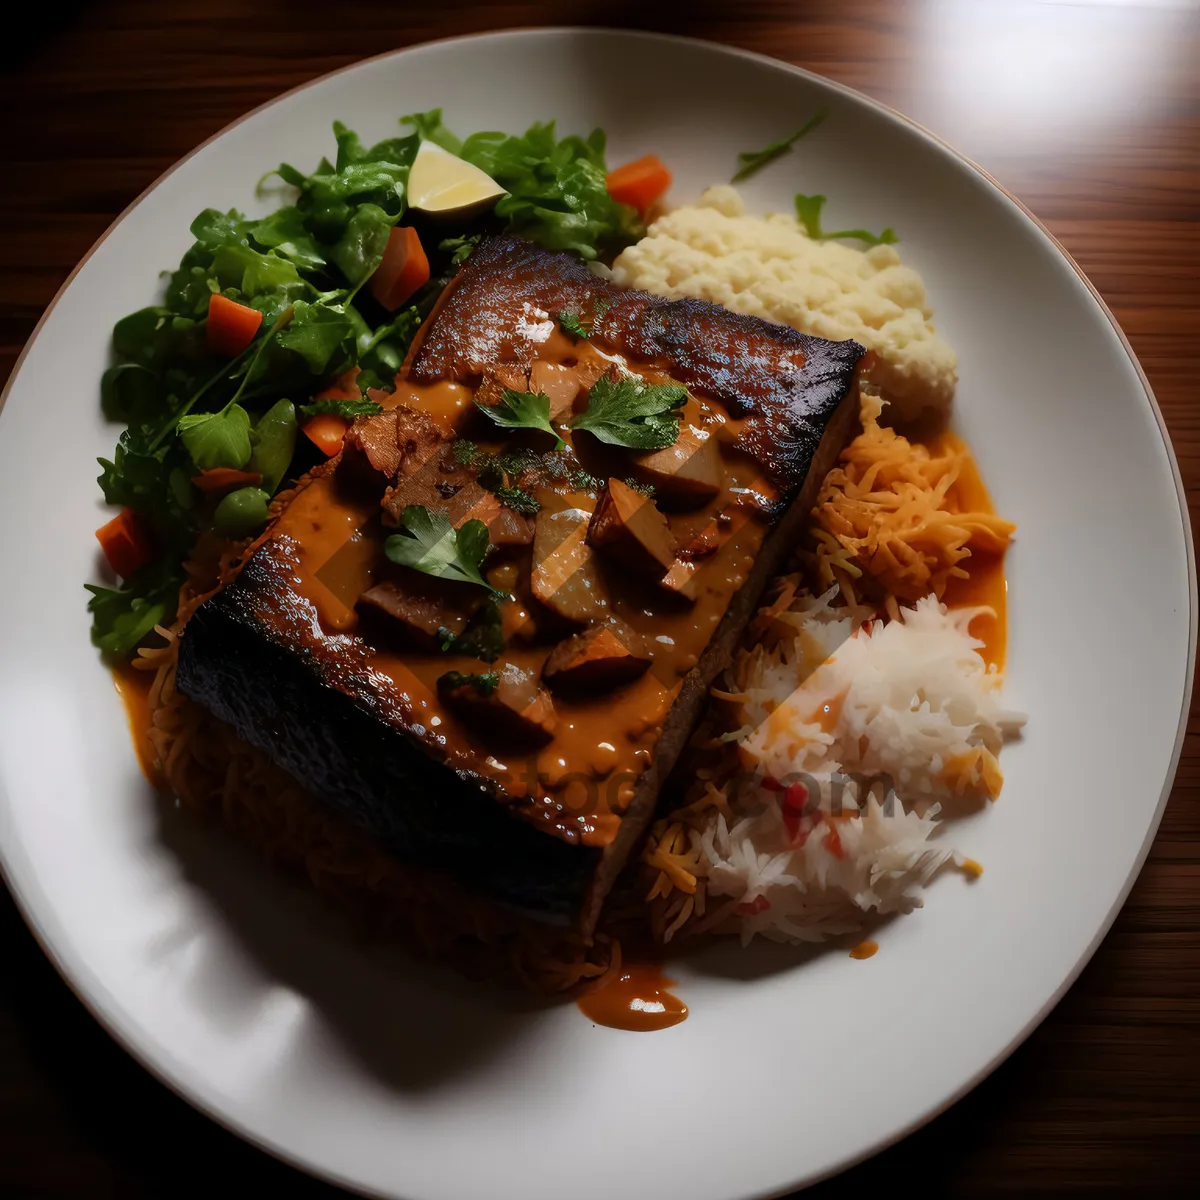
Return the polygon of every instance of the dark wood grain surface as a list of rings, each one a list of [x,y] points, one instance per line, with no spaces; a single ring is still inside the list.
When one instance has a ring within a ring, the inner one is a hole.
[[[1195,0],[1043,2],[965,0],[654,4],[646,0],[560,3],[317,3],[312,0],[115,0],[55,5],[34,34],[7,31],[0,57],[6,103],[0,147],[0,366],[5,377],[40,315],[70,270],[120,210],[177,158],[248,109],[301,82],[370,54],[436,37],[491,28],[568,22],[656,28],[718,40],[786,59],[863,90],[931,127],[992,171],[1057,233],[1108,301],[1140,356],[1171,430],[1193,511],[1200,499],[1200,7]],[[820,1189],[832,1195],[911,1186],[953,1195],[1020,1190],[1170,1194],[1198,1186],[1200,1164],[1200,724],[1193,713],[1176,787],[1144,871],[1114,927],[1076,985],[1026,1044],[964,1101],[901,1144]],[[303,1197],[341,1194],[268,1158],[212,1124],[142,1071],[95,1024],[46,961],[4,894],[0,918],[0,1197],[147,1197],[236,1196],[254,1190]]]

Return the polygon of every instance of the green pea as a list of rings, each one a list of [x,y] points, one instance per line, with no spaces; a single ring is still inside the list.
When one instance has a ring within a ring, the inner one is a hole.
[[[259,487],[244,487],[228,493],[219,503],[214,514],[214,527],[217,532],[229,537],[244,537],[261,528],[267,520],[270,496]]]
[[[248,468],[262,474],[262,487],[269,495],[274,494],[287,471],[293,456],[297,434],[297,422],[294,404],[288,400],[281,400],[269,409],[259,421],[252,434],[253,449]]]

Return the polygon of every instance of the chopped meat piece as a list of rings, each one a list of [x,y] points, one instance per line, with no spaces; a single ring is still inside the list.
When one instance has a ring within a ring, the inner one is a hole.
[[[474,519],[482,521],[488,527],[490,543],[494,546],[506,546],[527,545],[533,541],[533,522],[527,517],[503,505],[496,496],[482,488],[477,482],[472,482],[462,489],[449,503],[450,521],[456,528],[467,520]]]
[[[585,540],[592,513],[580,508],[571,508],[553,512],[543,508],[535,519],[531,585],[534,596],[545,606],[566,620],[580,624],[606,619],[610,602],[592,549]]]
[[[544,664],[542,675],[545,682],[557,692],[603,692],[610,691],[641,676],[651,661],[643,641],[631,628],[611,625],[592,627],[568,638],[555,647]]]
[[[488,688],[452,673],[442,676],[438,683],[439,693],[482,740],[506,749],[544,745],[552,739],[557,723],[553,702],[548,692],[539,686],[535,674],[510,663],[495,672],[495,686]]]
[[[496,364],[485,369],[482,373],[481,381],[474,394],[474,402],[486,408],[495,406],[501,403],[503,391],[507,389],[518,392],[533,390],[530,385],[528,372],[507,364]]]
[[[437,453],[439,448],[446,440],[446,435],[428,414],[400,405],[393,409],[396,415],[396,437],[400,452],[400,462],[399,473],[404,476],[410,476],[420,471]]]
[[[362,594],[358,602],[359,608],[383,614],[392,619],[394,633],[411,648],[426,651],[439,650],[437,636],[439,629],[445,628],[455,635],[461,634],[467,623],[467,612],[448,604],[445,595],[439,595],[431,588],[418,589],[405,587],[395,581],[387,580],[372,587]]]
[[[419,473],[427,462],[434,458],[446,440],[443,433],[427,414],[401,405],[384,412],[356,419],[345,436],[339,470],[344,475],[377,486],[390,482],[398,476],[409,476]]]
[[[339,471],[342,476],[354,477],[365,484],[371,484],[380,488],[394,478],[399,470],[402,455],[398,435],[398,409],[369,416],[357,418],[345,435]]]
[[[529,378],[529,391],[546,395],[550,402],[550,416],[552,420],[564,419],[571,413],[574,402],[582,387],[577,368],[558,365],[539,359],[532,366]]]
[[[645,578],[659,581],[675,559],[674,542],[665,518],[653,501],[620,480],[611,478],[590,522],[587,537],[590,543],[621,564]]]
[[[717,438],[706,431],[684,423],[674,444],[663,449],[634,457],[633,474],[638,481],[653,486],[658,504],[667,509],[689,509],[699,507],[716,497],[721,491],[723,472]]]
[[[517,391],[524,391],[529,389],[529,378],[528,371],[512,364],[498,363],[490,367],[488,373],[502,387]]]
[[[446,445],[438,456],[427,460],[422,469],[408,476],[403,475],[387,490],[382,501],[383,523],[390,526],[398,525],[404,509],[410,505],[419,505],[434,511],[444,511],[455,529],[469,519],[478,519],[488,526],[490,539],[493,545],[528,545],[533,539],[532,521],[504,505],[476,481],[477,469],[457,462],[452,445]]]
[[[711,522],[678,551],[678,558],[684,560],[693,560],[707,557],[716,552],[720,544],[720,535],[716,520]]]
[[[574,369],[583,390],[590,390],[599,378],[606,377],[613,383],[619,382],[624,376],[620,366],[597,352],[593,355],[586,358],[581,358]]]

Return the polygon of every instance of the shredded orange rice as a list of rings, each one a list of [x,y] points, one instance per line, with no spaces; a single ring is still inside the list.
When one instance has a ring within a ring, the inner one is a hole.
[[[973,552],[1002,553],[1016,527],[989,511],[962,511],[956,487],[970,454],[955,438],[940,438],[931,446],[913,442],[880,423],[881,401],[864,393],[862,409],[863,431],[842,454],[840,464],[824,479],[809,528],[815,544],[812,554],[814,585],[820,592],[837,582],[849,603],[885,597],[893,602],[913,602],[932,592],[941,599],[951,578],[968,576],[962,562]],[[864,584],[874,583],[873,594],[862,595]]]

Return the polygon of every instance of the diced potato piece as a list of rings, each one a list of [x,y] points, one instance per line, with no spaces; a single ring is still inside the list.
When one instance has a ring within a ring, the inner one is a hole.
[[[534,596],[549,609],[568,621],[581,624],[605,620],[611,607],[594,553],[586,539],[591,513],[581,508],[570,508],[554,512],[544,508],[537,515],[535,523],[531,585]]]
[[[637,480],[654,487],[656,499],[664,509],[689,509],[699,507],[716,497],[721,491],[723,471],[717,438],[706,431],[687,424],[681,426],[679,435],[674,444],[663,449],[634,457],[632,473]]]
[[[675,559],[674,541],[666,521],[655,502],[618,479],[610,478],[590,522],[587,536],[590,543],[608,556],[642,577],[657,581],[662,578]]]

